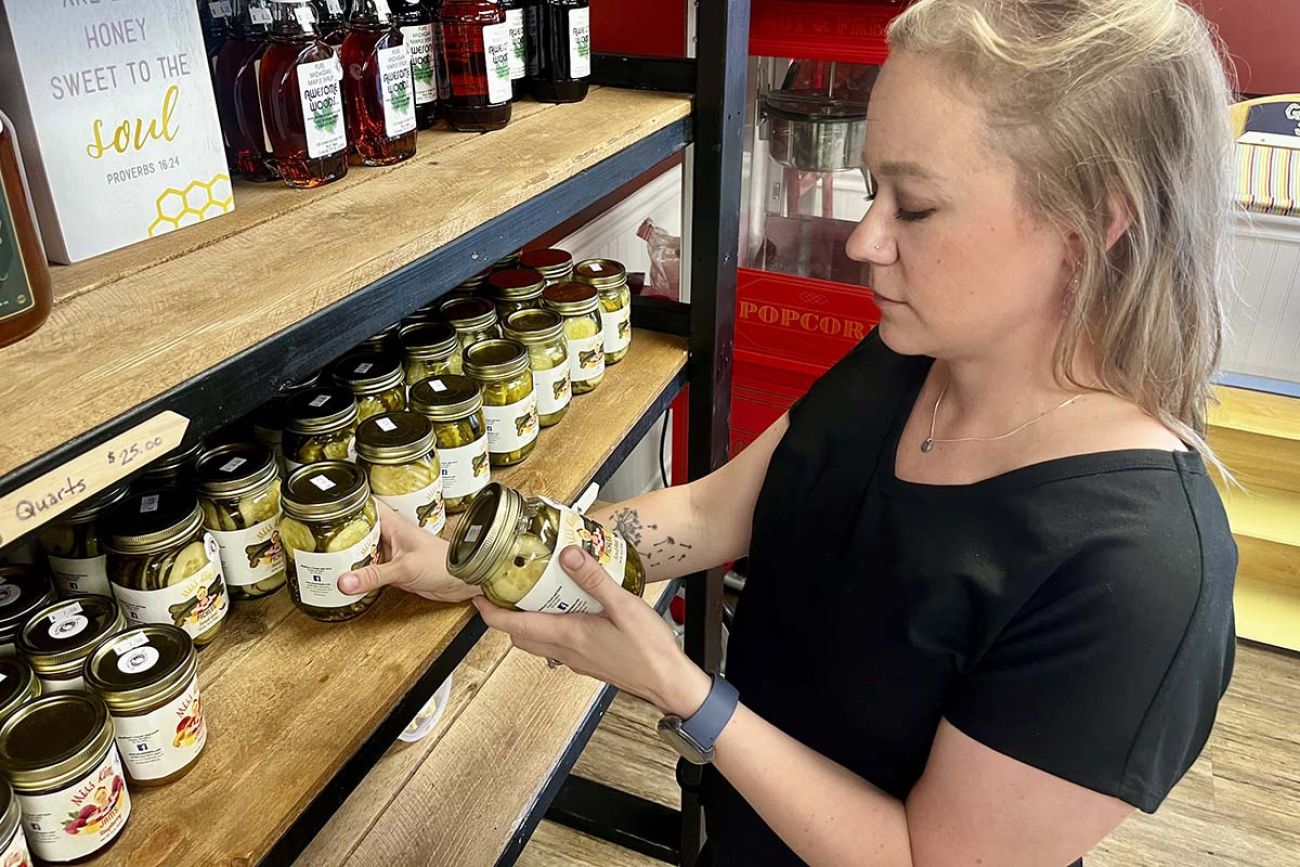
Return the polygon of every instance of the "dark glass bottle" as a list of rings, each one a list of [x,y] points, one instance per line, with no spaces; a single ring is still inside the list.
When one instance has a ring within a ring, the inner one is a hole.
[[[341,86],[341,65],[334,50],[319,39],[315,29],[313,10],[308,0],[277,0],[272,4],[274,17],[270,34],[270,43],[262,59],[259,80],[267,132],[278,167],[285,182],[292,187],[316,187],[345,176],[347,172],[347,142]]]
[[[11,344],[34,333],[47,319],[53,304],[50,272],[43,249],[17,143],[9,119],[0,112],[0,346]]]
[[[352,163],[369,166],[390,165],[409,158],[416,153],[416,121],[410,57],[386,0],[353,0],[341,53],[344,70],[344,100]]]
[[[588,0],[535,0],[526,7],[526,18],[529,90],[538,101],[557,103],[579,102],[587,96],[591,66],[590,13]]]
[[[444,0],[439,16],[441,76],[440,81],[443,113],[453,128],[465,131],[484,131],[502,129],[510,121],[512,92],[509,74],[510,38],[504,9],[498,0]]]
[[[348,13],[347,0],[313,0],[312,4],[316,13],[317,29],[318,36],[327,44],[337,49],[342,43],[346,35],[346,28]]]
[[[209,70],[213,70],[213,63],[222,45],[229,36],[234,14],[234,0],[198,0],[198,8],[207,57]]]
[[[511,52],[509,60],[510,76],[515,99],[524,95],[527,66],[527,36],[525,18],[525,0],[502,0],[511,41]]]
[[[214,68],[214,84],[219,115],[227,151],[227,159],[232,172],[252,181],[271,181],[279,177],[265,132],[261,108],[259,102],[258,67],[266,47],[272,17],[271,4],[265,0],[237,0],[232,28],[215,61]]]
[[[437,55],[435,33],[435,20],[429,6],[422,0],[395,0],[394,14],[410,57],[415,98],[417,126],[421,129],[431,128],[436,118],[437,78]]]

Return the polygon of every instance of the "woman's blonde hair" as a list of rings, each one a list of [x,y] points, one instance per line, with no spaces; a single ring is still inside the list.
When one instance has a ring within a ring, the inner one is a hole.
[[[1228,222],[1231,196],[1230,89],[1216,41],[1202,17],[1178,0],[918,0],[891,24],[890,49],[922,53],[952,67],[987,106],[992,144],[1017,166],[1025,202],[1081,245],[1077,274],[1055,358],[1058,378],[1079,387],[1074,370],[1075,349],[1084,338],[1095,348],[1102,388],[1137,403],[1217,464],[1205,441],[1207,407],[1224,337],[1223,295],[1230,287]],[[1108,249],[1108,236],[1116,204],[1132,221],[1126,233]]]

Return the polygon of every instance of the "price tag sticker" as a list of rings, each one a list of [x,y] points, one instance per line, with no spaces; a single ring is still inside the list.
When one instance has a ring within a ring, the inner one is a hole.
[[[233,14],[229,0],[213,0],[209,4],[209,8],[211,15],[215,18],[228,18]]]
[[[587,267],[593,272],[599,273],[603,271],[602,265],[598,262],[593,262]]]
[[[482,525],[473,525],[467,530],[465,538],[467,542],[472,544],[477,542],[483,528]]]
[[[359,364],[354,368],[354,372],[359,375],[368,373],[372,368],[374,364],[367,362]]]
[[[376,424],[378,427],[386,432],[391,432],[397,429],[397,425],[389,419],[384,417],[380,417],[376,419]]]
[[[115,652],[120,657],[139,647],[144,646],[148,644],[148,637],[143,633],[139,633],[131,637],[123,640],[113,646]]]
[[[308,404],[313,408],[320,408],[330,401],[330,394],[322,393],[313,398]]]
[[[238,457],[234,457],[228,461],[219,468],[222,473],[232,473],[248,461],[244,458]]]
[[[339,15],[343,14],[342,0],[326,0],[326,4],[328,9],[331,14]]]
[[[51,623],[53,623],[71,618],[81,613],[82,609],[79,603],[74,602],[50,614],[48,618]]]
[[[250,20],[253,24],[264,25],[270,25],[272,22],[272,16],[271,12],[268,8],[256,6],[250,6],[248,11]]]
[[[430,381],[432,389],[436,392],[440,393],[448,390],[445,384],[439,379],[432,379]]]
[[[310,478],[310,482],[320,490],[323,491],[328,491],[335,487],[335,483],[327,477],[322,475],[318,475]]]
[[[139,512],[141,514],[147,514],[157,511],[159,500],[159,495],[154,494],[142,497]]]

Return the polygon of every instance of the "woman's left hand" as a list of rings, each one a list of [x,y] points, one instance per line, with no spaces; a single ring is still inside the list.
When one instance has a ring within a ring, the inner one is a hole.
[[[711,678],[684,655],[667,623],[642,599],[622,589],[588,553],[577,547],[569,547],[560,554],[561,565],[573,580],[604,607],[603,614],[556,614],[520,612],[502,609],[481,597],[472,600],[488,626],[509,633],[515,646],[533,654],[555,660],[582,674],[597,678],[652,702],[663,712],[688,719],[702,705],[711,687]]]

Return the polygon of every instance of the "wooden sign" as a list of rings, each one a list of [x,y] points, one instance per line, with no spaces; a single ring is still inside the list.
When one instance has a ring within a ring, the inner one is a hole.
[[[165,411],[94,448],[56,469],[0,498],[0,547],[18,537],[87,501],[102,491],[181,445],[189,423],[188,419],[172,411]]]

